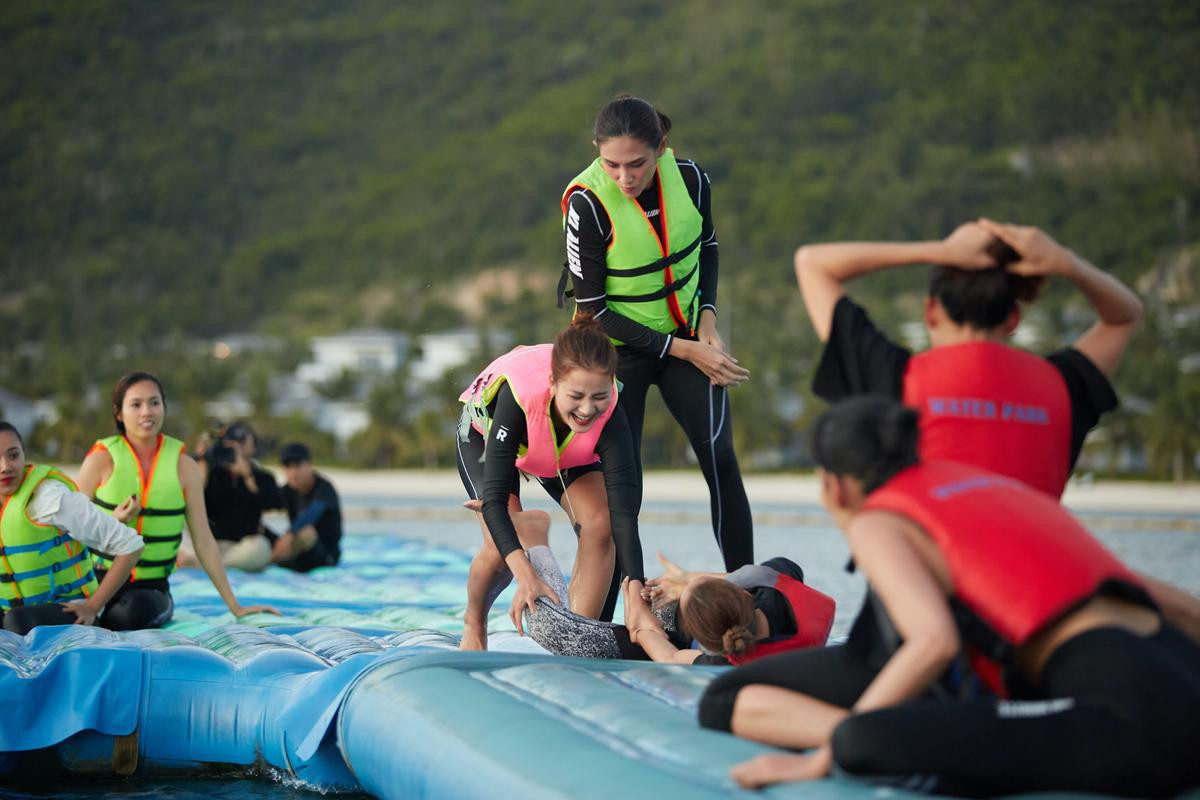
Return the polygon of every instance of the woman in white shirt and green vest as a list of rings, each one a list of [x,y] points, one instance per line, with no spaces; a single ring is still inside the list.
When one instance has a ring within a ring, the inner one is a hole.
[[[101,617],[99,625],[115,630],[134,630],[164,625],[174,613],[167,578],[174,571],[185,519],[197,558],[234,617],[261,611],[278,613],[272,606],[240,606],[230,587],[218,546],[209,527],[201,475],[196,462],[184,452],[181,440],[161,434],[166,410],[165,393],[159,380],[146,372],[134,372],[118,380],[113,392],[113,412],[118,434],[97,441],[81,465],[78,480],[79,489],[101,507],[113,511],[129,500],[135,505],[127,523],[142,537],[145,547],[128,581],[122,586]],[[99,552],[93,554],[98,576],[111,568],[111,554]]]
[[[123,523],[133,506],[127,502],[110,516],[97,509],[62,472],[48,465],[27,463],[21,433],[11,424],[0,419],[0,620],[4,629],[23,636],[38,625],[92,624],[128,577],[143,548],[140,538]],[[89,548],[101,549],[114,555],[113,564],[102,581],[96,577]]]

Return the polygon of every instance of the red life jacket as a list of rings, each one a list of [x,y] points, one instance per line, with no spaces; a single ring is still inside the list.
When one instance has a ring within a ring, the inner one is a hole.
[[[920,455],[923,460],[951,460],[969,464],[1022,481],[1056,498],[1061,495],[1069,476],[1072,421],[1069,393],[1060,372],[1044,358],[995,342],[973,342],[934,348],[910,358],[904,378],[903,403],[920,411]]]
[[[978,658],[1004,667],[1013,650],[1099,593],[1115,594],[1154,608],[1137,578],[1051,497],[1019,481],[967,465],[946,461],[922,463],[904,470],[868,496],[863,509],[892,511],[916,523],[933,539],[945,560],[953,586],[952,605],[967,613],[957,619],[964,641],[976,647],[977,672],[1000,694],[1004,688],[994,667],[978,663]]]
[[[779,573],[772,588],[783,594],[790,606],[797,626],[797,632],[790,636],[756,642],[753,648],[739,655],[725,655],[731,664],[737,665],[769,655],[790,650],[824,645],[832,628],[836,607],[835,601],[828,596],[787,575]]]
[[[487,437],[492,423],[485,410],[504,383],[508,384],[526,419],[527,441],[519,448],[516,466],[524,472],[543,478],[554,478],[558,471],[597,462],[596,446],[604,427],[615,411],[617,400],[617,383],[613,381],[613,400],[585,433],[569,432],[561,446],[557,441],[550,412],[550,384],[552,343],[518,347],[496,359],[484,369],[460,396],[459,400],[471,408],[473,426]]]

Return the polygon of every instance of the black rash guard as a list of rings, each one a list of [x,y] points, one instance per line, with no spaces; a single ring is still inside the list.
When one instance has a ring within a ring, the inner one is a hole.
[[[613,539],[623,573],[638,580],[645,580],[637,519],[641,501],[640,472],[631,432],[624,413],[619,404],[605,426],[596,444],[596,453],[600,457],[607,495]],[[502,558],[521,547],[508,507],[519,446],[527,443],[527,430],[525,414],[516,401],[509,386],[505,384],[497,393],[491,412],[492,424],[486,443],[481,500],[484,519]],[[497,434],[504,430],[503,439]],[[547,484],[557,479],[546,479]]]
[[[608,309],[605,301],[607,268],[606,255],[612,235],[612,224],[603,206],[590,190],[577,188],[567,198],[568,219],[572,210],[578,219],[579,257],[576,261],[572,248],[564,246],[568,254],[568,267],[572,274],[576,302],[581,310],[590,312],[598,318],[607,334],[634,349],[664,356],[669,348],[671,335],[656,331]],[[715,314],[719,261],[718,244],[711,214],[711,190],[708,177],[694,161],[676,160],[687,191],[702,217],[701,241],[699,260],[699,309],[710,308]],[[656,179],[636,200],[661,239],[661,202]],[[695,327],[697,319],[689,321]]]

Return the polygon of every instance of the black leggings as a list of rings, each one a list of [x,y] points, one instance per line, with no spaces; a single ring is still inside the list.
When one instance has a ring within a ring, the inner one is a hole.
[[[1200,647],[1167,625],[1156,636],[1144,638],[1122,629],[1106,628],[1081,633],[1058,648],[1045,666],[1038,696],[1027,700],[921,701],[849,717],[836,729],[832,740],[835,762],[853,775],[891,782],[906,774],[905,784],[914,788],[920,775],[921,788],[947,794],[982,796],[1043,790],[1084,791],[1142,797],[1168,796],[1200,784],[1200,762],[1195,749],[1200,740]]]
[[[631,428],[640,466],[640,453],[647,391],[651,385],[657,385],[668,409],[684,431],[698,460],[709,489],[713,531],[728,572],[754,562],[751,512],[733,447],[732,422],[726,389],[712,385],[706,375],[691,363],[668,355],[661,357],[620,346],[617,376],[622,384],[619,400]]]
[[[745,686],[763,684],[793,690],[844,708],[851,707],[889,659],[897,643],[893,628],[877,599],[869,590],[845,644],[795,650],[761,658],[722,674],[709,684],[701,699],[698,710],[700,724],[707,728],[730,731],[734,705],[738,694]]]
[[[19,606],[0,613],[4,630],[10,631],[23,636],[35,627],[46,625],[55,625],[74,624],[78,618],[72,613],[67,613],[58,602],[45,604],[29,606]]]
[[[142,587],[135,583],[126,582],[107,605],[97,624],[102,627],[115,631],[138,630],[161,627],[173,617],[173,601],[164,581],[156,581],[154,586]],[[98,573],[98,578],[102,578],[102,573]]]

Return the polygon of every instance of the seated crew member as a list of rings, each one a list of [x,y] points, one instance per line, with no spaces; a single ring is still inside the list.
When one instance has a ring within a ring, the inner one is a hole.
[[[738,664],[773,653],[825,644],[834,619],[835,605],[833,599],[803,584],[803,569],[787,558],[773,558],[761,565],[748,565],[730,573],[685,572],[659,555],[668,574],[650,581],[665,599],[658,607],[668,626],[651,608],[646,598],[650,591],[638,581],[625,581],[624,625],[615,625],[577,615],[545,598],[539,598],[536,613],[530,615],[526,625],[532,638],[551,652],[560,655],[719,665]],[[521,539],[539,575],[557,591],[566,584],[548,546],[531,547],[523,530]],[[704,650],[690,647],[694,636]]]
[[[461,648],[473,651],[487,648],[487,614],[496,596],[515,577],[519,585],[509,613],[519,632],[524,632],[520,610],[534,612],[539,595],[558,600],[582,616],[601,617],[613,575],[614,545],[622,570],[640,580],[644,577],[637,521],[641,500],[640,476],[631,431],[617,400],[615,349],[591,314],[581,313],[549,344],[515,348],[486,367],[459,397],[464,404],[457,437],[459,472],[470,499],[481,501],[480,522],[484,544],[471,563]],[[568,599],[540,579],[519,541],[521,526],[540,524],[539,513],[523,511],[519,493],[521,472],[535,479],[566,510],[580,541]]]
[[[781,657],[758,663],[777,670],[772,683],[746,686],[732,709],[733,733],[787,748],[818,747],[812,755],[764,755],[736,767],[731,774],[744,786],[821,777],[835,764],[851,775],[887,782],[918,778],[925,790],[970,797],[1042,791],[1083,791],[1143,797],[1169,796],[1200,784],[1200,766],[1193,747],[1200,738],[1200,648],[1171,625],[1146,592],[1139,577],[1118,561],[1051,497],[1011,478],[956,462],[918,460],[918,414],[885,397],[865,396],[841,402],[817,421],[812,438],[824,504],[844,533],[853,555],[903,637],[903,643],[860,695],[847,702],[790,690]],[[973,670],[1003,698],[922,700],[921,696],[966,648]]]
[[[280,566],[300,572],[307,572],[318,567],[333,567],[340,561],[340,543],[342,536],[342,522],[339,497],[332,484],[323,476],[314,470],[310,451],[304,444],[296,442],[283,446],[280,456],[286,479],[283,496],[290,523],[289,529],[277,538],[273,548],[272,561]]]
[[[112,406],[118,434],[96,441],[79,470],[78,488],[98,505],[113,512],[132,495],[141,506],[127,521],[141,536],[146,547],[131,574],[107,606],[98,624],[113,630],[134,630],[164,625],[174,613],[167,579],[175,569],[185,518],[196,557],[235,618],[261,611],[278,613],[272,606],[241,606],[230,587],[218,547],[209,527],[200,472],[196,462],[183,451],[183,442],[161,433],[166,411],[165,394],[159,380],[149,373],[135,372],[122,377],[114,387]],[[93,561],[99,577],[113,568],[113,554],[101,550],[93,553]]]
[[[67,476],[50,466],[26,463],[22,438],[15,427],[0,419],[0,617],[4,629],[22,635],[39,625],[76,624],[93,625],[105,606],[128,577],[142,551],[142,540],[122,522],[139,508],[134,497],[127,498],[111,516],[100,511],[75,486]],[[115,554],[112,568],[100,583],[95,576],[88,545]]]
[[[262,524],[263,511],[284,508],[283,500],[273,475],[255,462],[257,440],[253,430],[246,422],[236,421],[205,452],[208,470],[205,486],[205,500],[211,528],[220,548],[225,567],[258,572],[271,563],[272,545],[277,537]],[[183,563],[189,567],[197,563]]]

